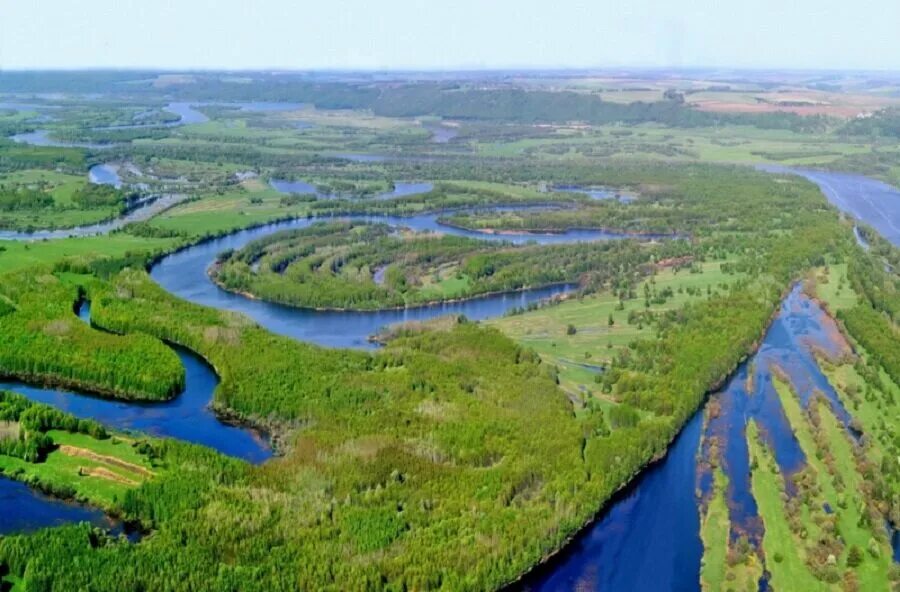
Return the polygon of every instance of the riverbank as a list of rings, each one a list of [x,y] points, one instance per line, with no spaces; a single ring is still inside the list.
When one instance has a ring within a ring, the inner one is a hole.
[[[542,290],[558,288],[569,291],[578,285],[574,282],[555,282],[524,287],[517,289],[493,291],[477,293],[468,296],[418,302],[402,306],[381,306],[370,308],[336,307],[316,307],[294,304],[282,300],[263,298],[251,292],[228,288],[216,275],[222,265],[216,261],[206,270],[210,281],[224,291],[238,295],[248,299],[278,304],[301,310],[317,312],[369,312],[373,313],[394,311],[411,310],[422,308],[431,308],[439,306],[465,303],[500,296],[505,296],[521,294],[536,290]]]
[[[504,588],[508,592],[516,590],[552,590],[577,587],[582,578],[590,572],[592,581],[598,576],[593,571],[594,561],[600,566],[616,556],[619,568],[624,567],[622,556],[626,555],[637,564],[615,572],[615,580],[609,580],[613,573],[608,572],[603,580],[610,589],[640,589],[650,586],[661,589],[689,589],[694,586],[699,587],[699,568],[702,549],[690,560],[673,558],[700,541],[699,510],[695,496],[696,452],[699,446],[704,409],[722,387],[733,379],[759,349],[781,309],[781,303],[793,289],[788,287],[774,306],[760,334],[733,364],[728,372],[717,377],[707,385],[698,405],[681,424],[673,427],[673,433],[664,445],[650,456],[575,530],[568,535],[564,544],[545,556],[529,570]],[[643,503],[648,515],[656,516],[643,529],[631,524],[624,526],[629,506]],[[673,520],[687,520],[691,523],[668,528]],[[652,483],[649,494],[643,494],[642,483]],[[682,504],[677,510],[669,507],[670,502]],[[650,495],[652,501],[642,502],[644,495]],[[689,539],[691,531],[696,535],[693,544]]]
[[[500,228],[469,226],[452,222],[444,218],[438,218],[439,223],[444,226],[466,232],[479,233],[491,236],[532,236],[537,237],[544,236],[565,235],[570,233],[589,232],[598,232],[627,239],[632,238],[642,240],[668,240],[686,237],[676,232],[666,233],[659,233],[648,231],[626,230],[600,226],[570,226],[563,228]]]

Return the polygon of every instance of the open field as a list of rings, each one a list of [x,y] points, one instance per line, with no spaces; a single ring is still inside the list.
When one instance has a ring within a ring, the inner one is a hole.
[[[727,556],[730,543],[730,527],[729,512],[725,496],[725,491],[727,487],[727,478],[724,472],[720,470],[714,470],[713,494],[708,503],[701,527],[700,535],[704,545],[704,553],[701,571],[701,583],[703,590],[713,591],[724,589],[727,566]]]
[[[551,137],[509,141],[500,143],[476,143],[478,152],[486,156],[519,156],[530,155],[550,159],[574,159],[619,157],[731,163],[750,164],[775,163],[786,165],[803,165],[824,164],[846,156],[869,153],[873,147],[870,141],[844,140],[825,134],[798,133],[785,130],[760,130],[750,127],[724,126],[715,128],[679,129],[647,125],[628,129],[611,126],[601,126],[579,131],[561,129]],[[886,144],[885,149],[890,150],[895,147]]]
[[[49,266],[62,260],[87,261],[99,258],[123,257],[129,253],[138,252],[151,253],[155,251],[170,248],[178,243],[172,239],[149,239],[123,234],[115,234],[108,236],[64,239],[60,240],[31,242],[8,241],[0,245],[0,273],[12,272],[25,269],[30,269],[40,266]]]
[[[86,208],[73,200],[73,195],[88,184],[87,174],[78,175],[42,169],[15,170],[0,175],[0,191],[14,191],[19,188],[35,189],[52,198],[52,202],[46,206],[37,204],[33,207],[21,206],[14,209],[0,212],[0,224],[7,228],[20,228],[30,226],[34,228],[59,227],[70,227],[98,222],[117,215],[119,209],[108,207],[94,207]]]
[[[652,304],[647,308],[640,285],[636,298],[624,300],[621,308],[617,295],[606,293],[571,299],[536,310],[492,320],[487,323],[498,328],[518,342],[535,350],[545,362],[558,367],[560,384],[571,396],[581,400],[592,395],[605,399],[597,390],[594,379],[615,357],[622,349],[635,340],[653,335],[654,331],[652,325],[628,321],[630,314],[646,312],[657,314],[707,298],[709,290],[720,290],[722,284],[729,284],[739,279],[739,275],[724,274],[721,270],[722,261],[704,263],[697,266],[698,274],[684,268],[676,273],[668,267],[651,277],[657,291],[671,289],[673,294],[664,304]],[[568,334],[570,326],[575,328],[575,334]],[[643,283],[650,287],[649,279]]]
[[[805,564],[807,558],[802,545],[798,545],[791,531],[788,517],[783,507],[784,487],[783,481],[771,452],[759,440],[759,430],[755,422],[749,422],[747,430],[747,437],[750,453],[752,473],[752,490],[765,528],[765,532],[762,545],[767,561],[773,563],[768,569],[772,572],[771,585],[777,589],[814,591],[828,589],[824,583],[816,579]]]
[[[159,469],[152,466],[147,457],[137,452],[129,440],[114,436],[106,440],[99,440],[83,434],[75,434],[52,429],[48,434],[58,447],[41,463],[32,463],[6,456],[0,455],[0,471],[8,475],[15,475],[17,479],[36,482],[55,491],[72,491],[76,500],[90,502],[105,508],[115,508],[122,500],[125,492],[152,478]]]

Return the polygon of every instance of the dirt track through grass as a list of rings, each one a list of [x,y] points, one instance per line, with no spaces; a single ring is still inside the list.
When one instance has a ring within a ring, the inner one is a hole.
[[[73,457],[84,458],[98,463],[110,465],[123,470],[140,475],[142,477],[151,477],[155,474],[144,467],[110,456],[101,455],[86,449],[68,445],[62,445],[59,450],[62,454]]]

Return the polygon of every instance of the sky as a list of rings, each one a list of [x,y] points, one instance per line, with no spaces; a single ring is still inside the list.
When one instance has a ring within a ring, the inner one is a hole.
[[[493,68],[700,67],[900,70],[900,0],[481,0],[106,0],[0,0],[0,69],[150,68],[173,69],[489,69]]]

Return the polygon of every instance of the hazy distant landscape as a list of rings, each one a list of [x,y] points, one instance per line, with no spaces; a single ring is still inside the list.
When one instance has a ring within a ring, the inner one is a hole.
[[[900,75],[888,69],[806,68],[800,58],[781,67],[544,67],[555,50],[537,51],[533,67],[258,68],[78,66],[12,52],[0,69],[0,591],[139,590],[359,590],[900,591]],[[181,44],[180,24],[173,24],[172,47]]]

